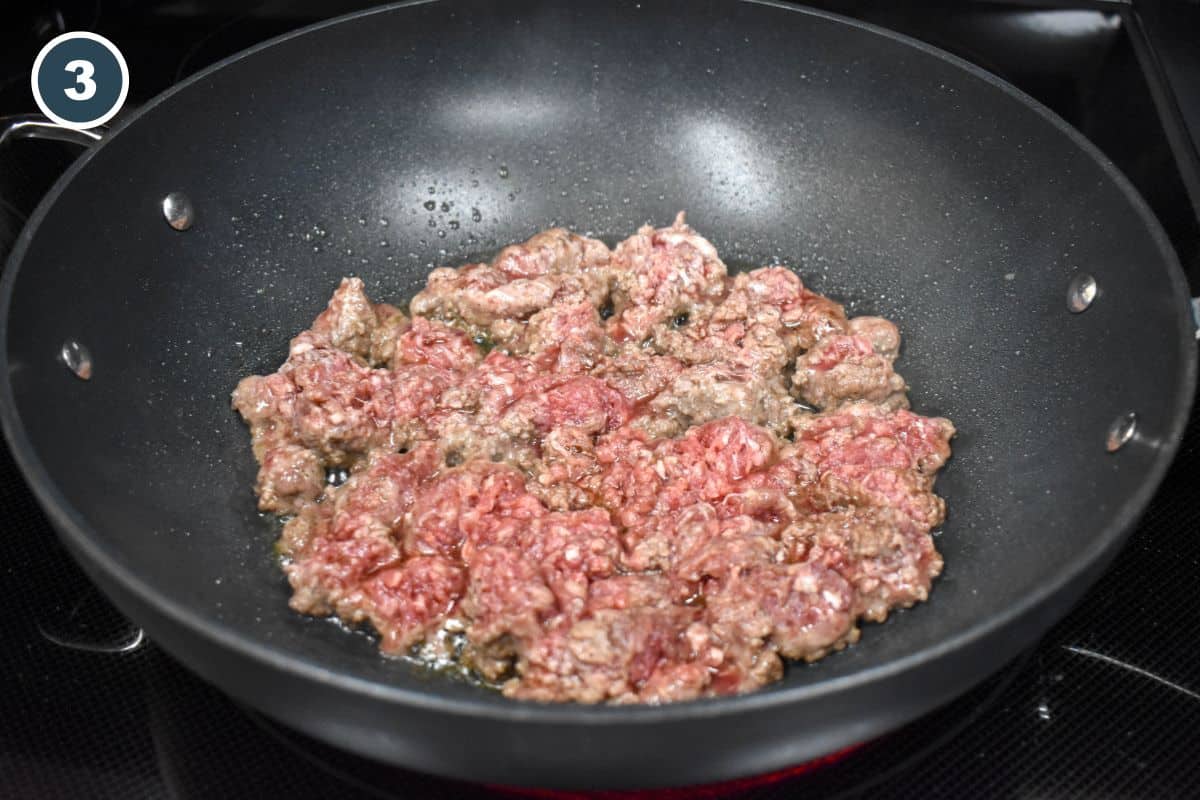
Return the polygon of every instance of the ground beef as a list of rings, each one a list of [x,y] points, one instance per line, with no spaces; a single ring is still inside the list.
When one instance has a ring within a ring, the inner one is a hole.
[[[951,423],[908,412],[907,386],[894,369],[901,337],[887,319],[846,317],[840,305],[806,288],[794,272],[778,265],[730,276],[712,245],[686,224],[682,214],[667,228],[645,227],[615,247],[556,228],[504,249],[489,263],[435,270],[405,313],[367,298],[361,280],[345,278],[311,328],[292,340],[287,361],[273,374],[242,379],[232,403],[248,424],[259,471],[256,488],[260,509],[289,515],[278,544],[296,611],[372,626],[385,654],[454,656],[510,697],[541,701],[654,703],[749,691],[781,677],[785,659],[815,660],[858,639],[858,620],[883,621],[891,610],[925,600],[943,564],[929,532],[945,517],[933,480],[950,455]]]
[[[403,654],[433,631],[454,608],[464,589],[466,572],[462,566],[443,558],[419,556],[377,571],[364,581],[362,604],[368,619],[381,636],[381,651],[392,654]]]
[[[472,367],[482,359],[477,346],[462,330],[416,316],[408,328],[396,340],[391,361],[393,367],[405,364],[424,364],[441,369],[454,370]]]
[[[725,292],[726,268],[712,245],[686,225],[682,211],[672,226],[658,230],[646,225],[633,236],[620,243],[613,253],[611,267],[615,277],[613,300],[615,315],[608,323],[610,334],[617,341],[629,340],[640,341],[653,335],[656,326],[687,312],[695,305],[719,299]]]
[[[784,530],[781,539],[788,551],[787,560],[820,563],[836,571],[856,589],[855,613],[871,621],[882,622],[892,607],[908,607],[927,598],[933,580],[941,571],[942,561],[926,528],[889,509],[859,508],[803,516]]]
[[[904,379],[894,372],[893,364],[899,349],[899,332],[891,322],[878,318],[862,317],[849,321],[849,333],[827,335],[796,360],[793,383],[799,397],[817,408],[831,410],[844,403],[863,400],[893,408],[908,408]]]
[[[576,700],[580,702],[657,703],[693,698],[707,693],[715,669],[720,666],[724,653],[712,643],[712,637],[697,611],[682,605],[663,608],[647,607],[590,610],[585,618],[558,620],[521,652],[516,666],[519,677],[505,683],[504,692],[511,697],[542,701]]]
[[[650,412],[637,421],[638,427],[657,437],[672,437],[682,433],[692,426],[732,416],[766,427],[780,435],[787,435],[796,403],[788,392],[781,374],[765,373],[735,364],[714,362],[696,365],[683,370],[650,401]]]
[[[328,613],[332,610],[347,618],[362,619],[362,612],[357,606],[362,580],[373,571],[404,560],[398,533],[402,518],[415,501],[417,487],[435,473],[438,467],[436,447],[426,442],[405,455],[378,451],[335,492],[327,492],[322,502],[307,504],[285,527],[279,548],[291,558],[284,568],[295,591],[292,600],[293,608],[310,613]]]
[[[553,304],[588,302],[596,308],[606,302],[613,280],[608,247],[603,242],[559,229],[552,229],[536,235],[524,243],[505,247],[490,264],[477,264],[457,269],[440,268],[432,272],[425,288],[411,300],[410,309],[414,314],[460,324],[473,335],[486,335],[494,344],[509,345],[518,342],[530,317]]]
[[[676,379],[685,367],[674,357],[656,354],[639,345],[627,343],[615,348],[613,352],[597,364],[592,373],[603,380],[630,400],[633,404],[638,405],[653,399]]]
[[[325,311],[318,315],[309,332],[328,339],[330,345],[347,353],[365,358],[371,354],[372,336],[379,323],[376,309],[366,296],[361,278],[344,278],[331,299]],[[382,312],[385,317],[390,315],[385,308]]]
[[[373,366],[394,366],[392,360],[399,337],[408,329],[409,320],[399,309],[385,303],[380,303],[375,307],[377,323],[371,332],[368,359]]]
[[[321,496],[326,478],[320,457],[311,449],[294,444],[284,444],[265,451],[261,458],[261,465],[256,484],[260,510],[281,513],[293,513]]]

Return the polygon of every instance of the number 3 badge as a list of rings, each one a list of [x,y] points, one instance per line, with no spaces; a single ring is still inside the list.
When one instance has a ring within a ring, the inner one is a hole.
[[[126,99],[129,87],[129,71],[124,57],[113,43],[98,34],[77,30],[57,36],[43,47],[34,62],[31,78],[31,88],[38,106],[47,117],[63,126],[76,129],[86,129],[102,125],[118,113]]]

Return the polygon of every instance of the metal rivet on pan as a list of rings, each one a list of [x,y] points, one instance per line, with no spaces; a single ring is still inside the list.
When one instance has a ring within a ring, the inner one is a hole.
[[[1137,414],[1131,411],[1120,416],[1109,426],[1106,442],[1106,450],[1111,453],[1118,451],[1133,438],[1137,425]]]
[[[162,200],[162,212],[168,224],[174,229],[180,231],[186,230],[191,227],[194,221],[194,208],[189,198],[181,192],[171,192]]]
[[[62,345],[59,356],[64,365],[82,380],[88,380],[92,377],[93,365],[91,354],[85,346],[74,340],[67,340]]]
[[[1067,301],[1068,309],[1073,313],[1080,313],[1088,309],[1097,296],[1098,288],[1096,281],[1092,276],[1086,273],[1077,273],[1068,284]]]

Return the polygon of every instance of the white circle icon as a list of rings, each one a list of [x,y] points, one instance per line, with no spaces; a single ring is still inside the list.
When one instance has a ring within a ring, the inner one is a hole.
[[[38,108],[50,119],[61,126],[82,130],[105,124],[120,111],[127,97],[130,83],[127,63],[118,48],[104,36],[86,31],[75,31],[59,35],[46,44],[35,59],[31,74],[31,89]]]

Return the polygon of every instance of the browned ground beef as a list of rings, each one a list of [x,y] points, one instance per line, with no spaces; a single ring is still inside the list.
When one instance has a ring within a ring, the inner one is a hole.
[[[909,413],[906,384],[892,368],[901,343],[895,326],[879,317],[847,319],[840,305],[805,288],[793,271],[773,266],[730,277],[713,246],[685,224],[682,214],[669,228],[643,228],[615,248],[556,228],[504,249],[491,263],[437,269],[410,305],[413,316],[368,300],[359,279],[345,279],[312,327],[292,340],[289,358],[276,373],[241,380],[232,401],[249,425],[259,468],[259,508],[289,516],[280,543],[295,610],[373,625],[389,655],[453,649],[471,669],[512,697],[546,701],[661,702],[752,690],[782,675],[782,658],[815,660],[858,639],[857,619],[883,621],[891,609],[924,600],[943,563],[929,534],[945,516],[933,479],[950,454],[951,422]],[[326,475],[349,474],[341,485]]]

